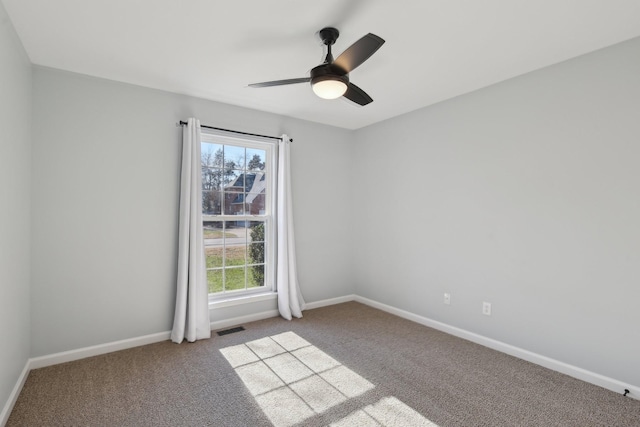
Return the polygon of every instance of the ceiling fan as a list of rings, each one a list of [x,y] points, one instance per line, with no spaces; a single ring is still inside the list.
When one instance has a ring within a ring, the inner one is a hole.
[[[257,88],[304,83],[310,83],[315,94],[324,99],[335,99],[342,96],[362,106],[369,104],[373,99],[365,92],[357,86],[349,81],[349,73],[359,66],[377,51],[386,41],[371,32],[355,42],[334,60],[331,47],[336,41],[339,35],[339,31],[331,26],[318,31],[323,44],[327,46],[327,54],[323,63],[311,69],[309,77],[273,81],[249,84],[249,87]]]

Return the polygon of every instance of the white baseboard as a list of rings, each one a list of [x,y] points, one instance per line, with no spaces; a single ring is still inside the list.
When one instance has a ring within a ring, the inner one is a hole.
[[[407,311],[356,295],[354,300],[364,304],[412,321],[470,341],[513,356],[584,381],[610,390],[617,393],[623,394],[626,388],[631,392],[626,396],[640,400],[640,387],[628,384],[618,380],[580,368],[548,357],[499,341],[462,329],[412,313]]]
[[[29,359],[29,369],[35,369],[81,359],[145,345],[163,341],[170,339],[170,332],[162,332],[133,338],[92,346]]]
[[[211,329],[212,331],[233,326],[236,326],[245,323],[261,320],[278,316],[279,314],[278,310],[267,310],[259,313],[237,317],[216,321],[210,323]]]
[[[26,361],[25,366],[18,379],[0,415],[0,426],[5,426],[8,421],[10,415],[13,408],[24,385],[28,376],[30,369],[29,364],[29,360]]]
[[[224,328],[240,325],[241,324],[265,319],[279,316],[279,310],[269,310],[263,312],[249,315],[211,322],[210,326],[212,331],[218,330]],[[317,301],[305,304],[305,310],[308,310],[355,300],[356,296],[354,295],[348,295],[346,296]]]
[[[211,329],[212,331],[239,325],[241,324],[265,319],[279,316],[278,310],[269,310],[259,313],[211,322]],[[356,300],[356,295],[348,295],[345,296],[322,300],[305,304],[305,310],[308,310],[333,305]]]
[[[157,333],[93,346],[32,358],[28,360],[28,365],[29,369],[35,369],[104,354],[168,340],[170,339],[170,331]],[[211,329],[214,330],[247,322],[255,321],[277,316],[278,314],[277,309],[254,314],[227,319],[220,321],[211,322]]]
[[[305,309],[308,310],[333,305],[342,303],[356,300],[357,296],[352,294],[350,295],[328,299],[313,302],[305,304]]]

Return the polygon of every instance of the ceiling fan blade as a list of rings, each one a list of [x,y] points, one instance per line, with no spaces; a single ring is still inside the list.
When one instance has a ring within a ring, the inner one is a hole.
[[[258,88],[276,86],[303,83],[310,83],[310,77],[306,77],[304,78],[299,78],[282,80],[265,82],[250,84],[248,85],[249,87]]]
[[[366,105],[372,102],[373,100],[369,95],[353,83],[349,83],[347,90],[343,96],[348,99],[362,106]]]
[[[386,42],[383,39],[371,33],[369,33],[354,43],[335,59],[333,63],[349,73],[363,63],[381,47]]]

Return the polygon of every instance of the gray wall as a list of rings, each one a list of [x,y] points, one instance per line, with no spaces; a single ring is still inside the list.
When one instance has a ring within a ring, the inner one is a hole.
[[[356,131],[355,206],[363,214],[356,230],[355,273],[357,294],[636,385],[640,384],[639,354],[640,287],[640,39],[634,40],[544,69]],[[489,317],[481,315],[482,301],[492,302],[493,314]],[[451,292],[452,305],[443,305],[443,292]]]
[[[3,6],[0,2],[0,326],[0,407],[1,411],[27,362],[30,350],[30,230],[31,98],[31,69],[29,60],[9,20]]]
[[[351,197],[346,182],[349,175],[349,143],[353,137],[352,132],[275,115],[130,85],[34,66],[33,246],[32,357],[166,331],[171,329],[175,291],[178,196],[182,130],[175,124],[182,119],[197,117],[205,124],[271,135],[287,133],[293,138],[292,167],[299,274],[303,295],[309,302],[354,293],[349,245],[334,245],[334,237],[347,235],[350,225],[342,217]],[[211,314],[212,321],[276,308],[275,300],[247,306],[227,308]]]

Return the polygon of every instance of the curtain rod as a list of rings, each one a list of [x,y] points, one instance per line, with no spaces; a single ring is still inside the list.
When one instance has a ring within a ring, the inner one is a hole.
[[[251,133],[233,130],[216,127],[204,125],[200,125],[201,128],[205,128],[210,129],[223,131],[228,132],[245,135],[252,136],[267,138],[271,139],[282,140],[282,138],[281,137],[277,137],[265,135]],[[188,123],[184,121],[180,121],[179,124],[180,126],[184,126]],[[288,141],[293,142],[293,138]]]

